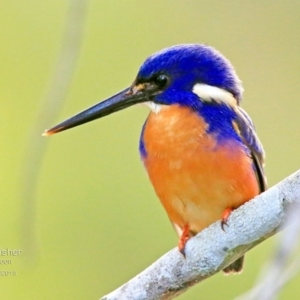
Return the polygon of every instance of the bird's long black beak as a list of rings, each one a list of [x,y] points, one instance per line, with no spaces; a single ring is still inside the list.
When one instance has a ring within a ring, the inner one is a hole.
[[[142,88],[140,89],[137,87],[126,88],[126,89],[111,97],[93,106],[70,118],[51,128],[47,130],[43,133],[44,136],[48,136],[77,126],[108,115],[112,113],[128,107],[135,104],[144,102],[151,101],[152,90],[149,94],[149,90]]]

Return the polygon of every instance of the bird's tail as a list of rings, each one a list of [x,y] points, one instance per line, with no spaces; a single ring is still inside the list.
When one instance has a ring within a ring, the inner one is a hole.
[[[241,257],[225,268],[224,267],[223,271],[225,274],[225,275],[241,273],[243,268],[244,256]]]

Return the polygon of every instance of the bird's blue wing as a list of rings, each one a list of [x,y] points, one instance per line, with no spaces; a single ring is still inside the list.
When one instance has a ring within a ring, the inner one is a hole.
[[[236,123],[238,127],[239,134],[244,143],[249,149],[251,151],[251,155],[253,160],[257,178],[260,185],[261,193],[267,189],[267,185],[266,178],[264,174],[264,161],[265,155],[263,147],[256,133],[254,125],[250,117],[241,107],[237,106],[235,110],[236,110]]]

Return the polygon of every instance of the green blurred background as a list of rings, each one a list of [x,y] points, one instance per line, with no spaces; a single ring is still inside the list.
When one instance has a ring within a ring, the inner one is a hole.
[[[24,219],[24,197],[22,187],[28,178],[22,173],[29,135],[36,122],[37,114],[53,73],[62,42],[69,2],[64,0],[40,1],[2,1],[0,3],[0,65],[1,177],[0,248],[23,249],[22,255],[12,258],[12,265],[0,265],[0,270],[16,270],[17,276],[0,276],[0,299],[97,299],[124,283],[177,244],[177,238],[149,182],[139,158],[138,149],[139,132],[148,112],[146,107],[137,106],[100,120],[46,139],[38,135],[36,139],[45,139],[47,146],[37,182],[36,198],[26,199],[36,207],[31,218]],[[231,60],[244,83],[245,91],[243,106],[253,118],[267,154],[266,171],[270,187],[300,167],[299,95],[300,91],[300,1],[132,1],[88,1],[86,20],[80,54],[70,89],[58,117],[50,126],[130,85],[140,65],[147,56],[164,47],[180,43],[206,43],[215,47]],[[274,237],[247,254],[243,275],[226,277],[219,274],[192,288],[178,299],[232,299],[252,286],[261,267],[271,255],[278,238]],[[299,276],[291,281],[280,294],[280,299],[299,299]],[[28,227],[34,226],[34,239],[22,236]],[[41,134],[45,128],[39,128]]]

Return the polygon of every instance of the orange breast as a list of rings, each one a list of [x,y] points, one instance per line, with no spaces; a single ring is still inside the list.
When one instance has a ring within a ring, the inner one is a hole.
[[[144,163],[155,190],[171,221],[181,229],[188,224],[191,231],[196,233],[221,218],[222,213],[227,207],[236,208],[259,193],[259,188],[253,168],[251,158],[247,155],[239,142],[233,139],[218,144],[213,135],[206,132],[207,125],[199,115],[188,108],[173,105],[164,107],[157,113],[151,112],[145,125],[143,139],[147,155],[144,158]]]

